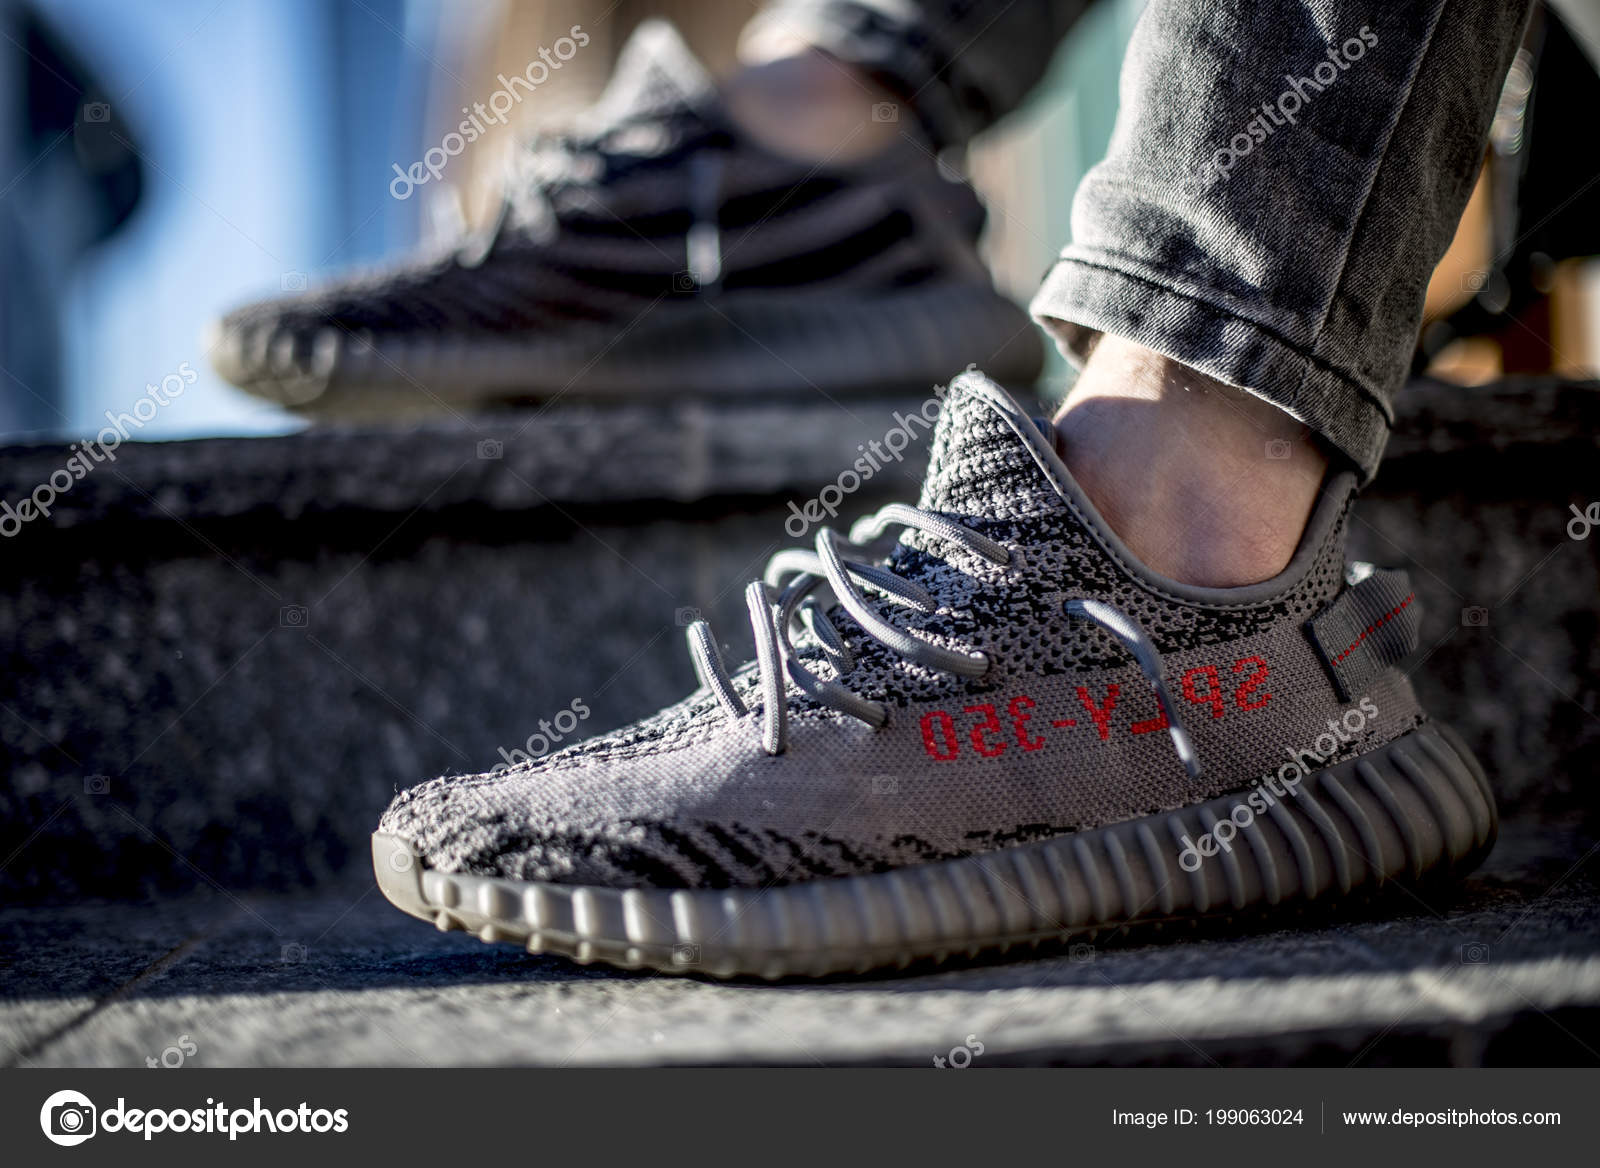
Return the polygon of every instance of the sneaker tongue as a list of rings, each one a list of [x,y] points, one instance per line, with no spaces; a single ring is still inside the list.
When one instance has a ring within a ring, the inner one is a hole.
[[[1051,476],[1064,473],[1040,427],[996,383],[972,369],[954,378],[945,393],[931,443],[929,465],[919,499],[920,509],[937,512],[982,529],[974,520],[994,520],[1004,523],[1061,517],[1068,509]],[[887,565],[898,576],[922,586],[950,614],[927,618],[904,606],[876,605],[891,624],[922,630],[917,636],[935,635],[950,647],[960,646],[965,638],[954,629],[973,617],[974,576],[948,568],[952,548],[948,543],[916,531],[903,531]],[[828,612],[856,654],[857,668],[847,685],[900,685],[906,681],[905,659],[881,641],[867,634],[838,606]]]
[[[658,116],[681,110],[702,108],[717,94],[714,82],[672,24],[659,18],[642,21],[624,46],[607,87],[588,115],[599,124],[611,124],[622,119]]]
[[[977,517],[1012,519],[1062,510],[1060,496],[1045,473],[1038,453],[1050,444],[1036,422],[1022,411],[1004,390],[978,372],[968,372],[953,379],[944,399],[930,451],[930,462],[918,504],[925,509]]]

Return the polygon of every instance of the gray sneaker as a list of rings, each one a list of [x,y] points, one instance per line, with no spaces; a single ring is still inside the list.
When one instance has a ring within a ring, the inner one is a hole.
[[[919,506],[891,505],[844,535],[824,528],[812,549],[782,553],[746,592],[759,657],[730,674],[703,623],[689,629],[702,688],[681,703],[626,729],[503,773],[438,779],[401,793],[382,818],[373,846],[378,883],[393,904],[439,925],[586,961],[723,975],[827,974],[1022,945],[1124,925],[1324,901],[1472,867],[1492,844],[1497,816],[1485,775],[1457,737],[1425,716],[1399,663],[1417,643],[1417,604],[1404,574],[1343,562],[1352,477],[1331,475],[1291,564],[1273,580],[1233,590],[1191,587],[1152,573],[1109,530],[1056,455],[1048,426],[1030,419],[988,378],[968,372],[948,389]],[[887,531],[899,541],[875,558]]]
[[[698,392],[731,395],[925,391],[977,354],[1006,384],[1030,385],[1043,365],[1042,341],[1021,308],[997,292],[975,249],[985,213],[970,185],[946,178],[909,126],[887,154],[857,166],[809,165],[765,151],[734,127],[712,82],[669,24],[642,25],[624,50],[608,91],[574,132],[547,136],[524,153],[497,224],[483,235],[387,270],[239,308],[215,325],[209,351],[219,374],[245,390],[307,413],[351,419],[565,394],[592,399]]]

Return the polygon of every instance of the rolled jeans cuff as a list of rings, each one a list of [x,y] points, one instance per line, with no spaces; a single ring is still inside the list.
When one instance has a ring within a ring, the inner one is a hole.
[[[1350,372],[1313,355],[1266,326],[1208,298],[1198,289],[1184,289],[1118,256],[1068,246],[1029,306],[1033,317],[1055,338],[1067,359],[1081,367],[1100,334],[1110,334],[1147,347],[1219,381],[1259,396],[1300,420],[1357,466],[1364,484],[1375,475],[1393,419],[1385,399]]]

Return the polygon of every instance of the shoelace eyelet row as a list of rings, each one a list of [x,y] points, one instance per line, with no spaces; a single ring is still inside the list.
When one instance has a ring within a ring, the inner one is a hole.
[[[942,515],[896,502],[855,523],[847,538],[831,528],[819,528],[813,550],[789,549],[772,557],[763,578],[747,586],[746,599],[756,640],[758,689],[762,697],[761,737],[768,754],[781,754],[787,746],[788,682],[816,702],[880,729],[888,723],[888,707],[849,690],[841,681],[854,667],[855,655],[812,594],[826,582],[837,601],[866,634],[916,664],[974,679],[988,675],[994,664],[988,653],[952,649],[934,644],[883,619],[858,588],[858,583],[926,616],[938,611],[938,602],[919,585],[862,558],[892,526],[912,530],[958,545],[1000,567],[1012,563],[1011,552],[998,542]],[[750,711],[737,694],[706,621],[696,621],[687,632],[688,643],[698,677],[732,718],[745,718]],[[790,635],[797,619],[809,631],[838,678],[827,679],[805,668]]]
[[[761,738],[769,755],[782,754],[787,745],[788,681],[813,700],[880,729],[889,724],[889,708],[805,668],[790,635],[796,620],[803,624],[840,680],[853,670],[856,657],[813,594],[823,582],[866,633],[910,661],[976,680],[990,675],[996,663],[987,652],[957,650],[935,645],[881,618],[857,587],[858,581],[926,615],[937,611],[937,603],[924,589],[883,567],[846,556],[869,553],[870,545],[894,525],[955,543],[1001,567],[1011,566],[1017,558],[1004,545],[941,515],[903,504],[891,504],[853,526],[847,539],[826,526],[818,531],[814,551],[793,548],[770,559],[764,579],[750,582],[745,595],[756,640],[758,689],[762,696]],[[1061,609],[1068,618],[1090,620],[1128,649],[1154,691],[1177,754],[1191,778],[1199,779],[1202,766],[1166,684],[1160,653],[1139,623],[1117,607],[1089,597],[1065,600]],[[697,674],[730,716],[741,720],[751,713],[735,689],[706,621],[692,623],[686,634]]]

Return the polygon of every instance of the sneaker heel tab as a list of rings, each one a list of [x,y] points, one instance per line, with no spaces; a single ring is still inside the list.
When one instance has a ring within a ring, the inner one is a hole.
[[[1408,573],[1399,569],[1384,569],[1358,561],[1346,567],[1346,585],[1325,608],[1305,624],[1305,633],[1343,702],[1355,700],[1373,679],[1414,652],[1420,641],[1420,604]]]

